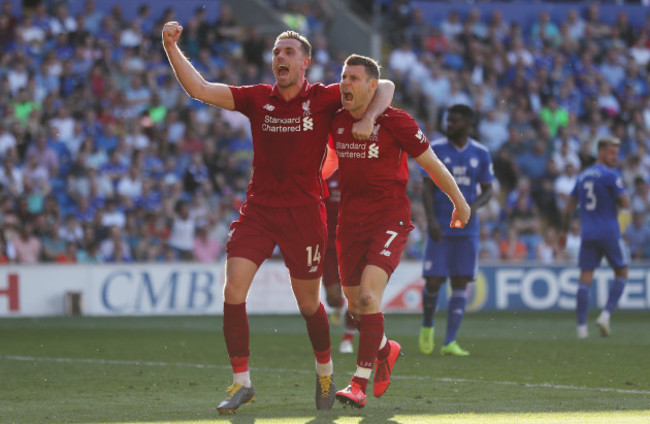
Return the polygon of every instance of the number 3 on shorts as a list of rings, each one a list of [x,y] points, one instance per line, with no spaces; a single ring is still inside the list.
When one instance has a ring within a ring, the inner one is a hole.
[[[321,260],[320,245],[316,244],[313,248],[312,246],[308,246],[306,247],[307,255],[307,266],[311,267],[314,262],[320,264]]]

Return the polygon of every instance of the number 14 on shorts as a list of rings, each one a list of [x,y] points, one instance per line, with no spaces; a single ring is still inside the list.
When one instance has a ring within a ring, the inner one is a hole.
[[[320,246],[321,245],[317,244],[313,246],[308,246],[306,247],[307,257],[307,266],[311,267],[315,263],[321,264],[321,257]]]

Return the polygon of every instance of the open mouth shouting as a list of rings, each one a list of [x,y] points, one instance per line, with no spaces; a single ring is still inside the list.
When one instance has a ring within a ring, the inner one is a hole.
[[[281,64],[279,65],[277,65],[276,70],[277,77],[287,77],[289,74],[289,68],[287,65]]]
[[[354,96],[351,92],[347,91],[343,91],[342,94],[342,98],[344,102],[351,102],[354,100]]]

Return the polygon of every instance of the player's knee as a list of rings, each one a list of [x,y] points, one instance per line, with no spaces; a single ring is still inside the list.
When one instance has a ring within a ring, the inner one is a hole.
[[[300,312],[303,317],[310,317],[314,315],[318,310],[320,306],[320,301],[314,301],[311,299],[301,299],[297,301],[297,305]]]
[[[326,299],[328,306],[335,308],[339,308],[339,307],[343,306],[343,301],[342,297],[340,293],[336,294],[331,293],[327,293],[326,298]]]
[[[471,277],[462,277],[458,278],[452,278],[451,283],[452,290],[464,290],[468,287],[467,286],[471,281]]]
[[[224,301],[231,304],[237,304],[245,302],[247,293],[242,288],[235,284],[226,284],[223,289]]]
[[[377,306],[379,302],[377,296],[373,292],[370,291],[366,292],[360,293],[359,298],[359,313],[373,313],[379,310]]]
[[[428,293],[437,293],[444,282],[445,280],[441,278],[437,277],[426,277],[425,280],[425,287]]]

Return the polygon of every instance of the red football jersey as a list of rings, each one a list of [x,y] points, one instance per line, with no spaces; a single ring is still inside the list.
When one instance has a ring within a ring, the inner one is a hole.
[[[364,141],[355,139],[351,133],[352,124],[357,121],[345,110],[338,111],[332,124],[330,146],[335,148],[339,162],[341,197],[339,220],[339,226],[358,231],[372,230],[376,223],[394,220],[403,221],[404,225],[410,224],[410,206],[406,191],[409,174],[406,152],[413,157],[418,157],[429,148],[429,142],[418,126],[415,120],[405,111],[389,107],[377,120],[370,139]]]
[[[234,99],[235,109],[248,117],[251,123],[254,153],[253,162],[253,175],[247,190],[247,201],[262,205],[278,207],[286,207],[297,206],[319,201],[323,198],[323,186],[320,171],[325,155],[328,137],[334,113],[341,105],[339,83],[327,86],[320,83],[310,84],[305,80],[302,91],[294,98],[287,102],[278,94],[277,87],[264,84],[238,87],[230,86]]]

